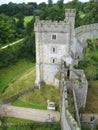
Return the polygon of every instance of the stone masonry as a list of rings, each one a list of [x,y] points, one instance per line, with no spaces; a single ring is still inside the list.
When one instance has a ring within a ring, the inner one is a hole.
[[[35,33],[36,39],[36,81],[35,81],[38,86],[39,83],[43,81],[47,83],[47,84],[51,84],[55,85],[55,76],[60,69],[62,59],[66,64],[68,67],[69,65],[73,66],[78,64],[78,60],[81,60],[82,58],[82,53],[85,46],[87,45],[86,42],[86,41],[89,37],[90,39],[98,37],[98,24],[94,24],[81,26],[75,29],[74,27],[76,11],[73,9],[66,9],[65,12],[65,17],[64,21],[59,21],[61,22],[55,21],[53,22],[48,20],[46,21],[40,20],[38,16],[36,18],[34,26]]]
[[[61,61],[64,57],[66,59],[68,56],[68,64],[72,64],[72,60],[71,56],[72,52],[71,47],[73,43],[74,29],[74,24],[76,11],[73,9],[67,9],[65,13],[66,17],[64,21],[59,21],[61,22],[54,21],[54,22],[47,20],[49,21],[41,21],[40,22],[39,17],[36,17],[35,23],[34,28],[35,26],[36,46],[36,84],[38,84],[43,81],[47,83],[48,84],[53,84],[54,86],[55,76],[58,71],[59,71],[61,63]]]

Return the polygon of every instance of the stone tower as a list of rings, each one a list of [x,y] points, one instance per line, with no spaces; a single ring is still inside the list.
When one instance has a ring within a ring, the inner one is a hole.
[[[64,11],[66,12],[65,13],[66,17],[64,21],[59,21],[61,22],[55,21],[54,22],[47,20],[49,21],[41,21],[38,16],[36,18],[34,26],[35,33],[36,45],[36,80],[36,84],[38,84],[43,81],[47,83],[48,84],[53,84],[54,86],[55,76],[60,69],[61,61],[63,59],[65,59],[67,65],[73,64],[72,63],[71,55],[70,51],[72,51],[70,45],[71,47],[74,32],[75,14],[76,13],[74,9],[68,9]]]

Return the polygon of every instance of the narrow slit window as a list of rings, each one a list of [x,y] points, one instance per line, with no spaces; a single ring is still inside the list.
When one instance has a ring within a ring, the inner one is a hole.
[[[53,59],[53,63],[55,63],[55,59]]]
[[[54,54],[56,50],[55,49],[54,47],[53,50]]]
[[[54,64],[58,61],[57,60],[56,58],[51,58],[51,63]]]

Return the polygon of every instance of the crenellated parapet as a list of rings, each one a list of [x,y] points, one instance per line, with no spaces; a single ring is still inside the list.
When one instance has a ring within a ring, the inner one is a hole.
[[[98,23],[94,23],[96,24],[84,25],[79,27],[75,29],[75,32],[76,36],[79,35],[84,34],[82,33],[89,32],[94,30],[98,30]]]
[[[70,31],[70,23],[68,22],[61,21],[57,22],[59,21],[44,20],[40,20],[39,17],[36,17],[36,22],[35,20],[34,28],[35,32],[66,32],[66,33]]]
[[[65,14],[66,18],[67,17],[71,16],[69,17],[75,17],[76,15],[76,10],[74,9],[66,9]]]

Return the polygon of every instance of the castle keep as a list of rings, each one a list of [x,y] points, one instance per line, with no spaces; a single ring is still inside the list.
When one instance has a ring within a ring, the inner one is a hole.
[[[53,21],[40,21],[38,16],[37,18],[36,16],[35,26],[34,24],[35,29],[36,39],[36,84],[38,84],[42,81],[46,82],[48,84],[54,84],[55,79],[55,75],[56,75],[60,68],[62,58],[63,59],[64,59],[66,63],[66,65],[71,65],[73,61],[72,57],[73,53],[72,48],[73,44],[74,28],[75,17],[76,11],[73,9],[67,9],[65,12],[65,16],[66,16],[64,21],[59,21],[61,22],[56,21],[52,22]]]
[[[36,39],[36,84],[38,85],[43,81],[48,84],[52,84],[57,87],[60,87],[61,103],[61,122],[62,130],[80,130],[81,128],[79,110],[81,108],[85,108],[86,100],[87,96],[88,84],[86,77],[83,70],[80,70],[74,69],[74,66],[77,65],[79,60],[82,60],[83,54],[83,50],[87,45],[87,39],[91,39],[98,38],[98,23],[94,24],[86,25],[81,26],[77,28],[74,28],[76,11],[73,9],[66,9],[65,12],[65,17],[64,21],[59,21],[61,22],[55,21],[54,22],[47,20],[49,21],[43,21],[38,18],[40,17],[36,17],[34,27]],[[76,123],[72,116],[69,110],[68,101],[68,95],[67,91],[71,91],[74,99],[75,110],[76,114]],[[60,73],[60,79],[58,78],[57,77],[58,73]]]

